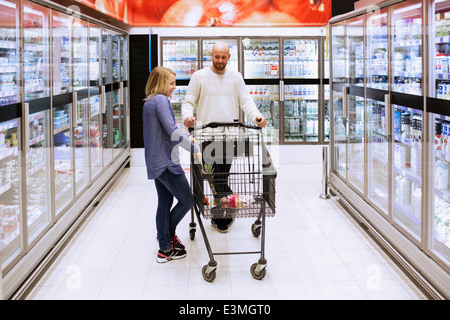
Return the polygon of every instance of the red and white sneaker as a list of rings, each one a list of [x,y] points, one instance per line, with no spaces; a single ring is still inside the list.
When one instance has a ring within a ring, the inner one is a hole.
[[[185,246],[181,243],[180,239],[175,235],[173,235],[171,241],[172,239],[172,248],[176,250],[185,250]]]
[[[172,248],[171,250],[165,251],[158,250],[157,257],[157,259],[156,259],[158,263],[163,263],[167,262],[171,260],[175,260],[184,258],[187,254],[185,250],[176,250]]]

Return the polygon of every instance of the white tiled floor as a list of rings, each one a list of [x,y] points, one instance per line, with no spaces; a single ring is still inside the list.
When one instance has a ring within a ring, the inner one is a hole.
[[[205,282],[200,269],[209,261],[199,226],[194,241],[189,240],[189,230],[190,214],[179,224],[178,235],[187,248],[188,255],[185,259],[159,264],[155,261],[157,249],[155,222],[156,194],[153,181],[146,180],[146,171],[141,150],[133,150],[132,164],[123,174],[46,271],[28,292],[25,299],[248,299],[427,299],[387,256],[360,228],[349,216],[335,199],[323,200],[319,198],[321,191],[321,177],[320,150],[317,159],[312,161],[280,161],[277,179],[277,211],[275,216],[266,220],[266,257],[268,261],[266,277],[261,282],[252,278],[249,267],[258,260],[259,255],[245,255],[215,256],[218,262],[217,277],[213,283]],[[238,219],[227,234],[220,234],[210,227],[210,220],[204,220],[207,234],[214,251],[236,251],[260,249],[260,241],[252,236],[250,230],[254,219]],[[297,146],[295,150],[301,154],[305,148]]]

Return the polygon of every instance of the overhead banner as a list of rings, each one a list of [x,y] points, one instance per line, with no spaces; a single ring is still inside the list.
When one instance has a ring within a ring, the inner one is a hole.
[[[265,27],[272,26],[325,26],[331,17],[331,0],[75,0],[97,10],[136,27],[178,27],[211,26]]]

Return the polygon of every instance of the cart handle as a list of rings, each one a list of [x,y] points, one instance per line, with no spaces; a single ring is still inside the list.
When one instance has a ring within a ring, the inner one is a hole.
[[[244,127],[250,129],[254,129],[261,130],[262,128],[257,126],[244,124],[241,122],[211,122],[209,123],[204,125],[198,126],[196,126],[188,128],[188,131],[191,132],[195,130],[199,130],[207,128],[216,128],[220,126],[221,127]]]

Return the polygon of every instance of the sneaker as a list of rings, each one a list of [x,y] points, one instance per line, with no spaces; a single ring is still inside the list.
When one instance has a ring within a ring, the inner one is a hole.
[[[182,244],[180,240],[177,236],[178,235],[173,235],[171,240],[172,244],[172,248],[176,250],[185,250],[185,246]]]
[[[172,249],[165,251],[158,250],[157,259],[156,259],[158,263],[163,263],[173,260],[181,259],[187,256],[185,255],[187,254],[185,250],[176,250],[172,248]]]
[[[221,233],[227,233],[228,231],[228,223],[229,222],[225,221],[229,219],[211,219],[211,226]]]

